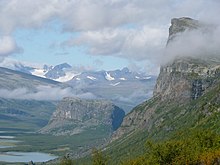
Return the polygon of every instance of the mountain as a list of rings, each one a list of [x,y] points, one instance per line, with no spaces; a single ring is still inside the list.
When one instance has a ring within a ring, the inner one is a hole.
[[[39,131],[42,133],[52,134],[55,135],[68,135],[81,134],[86,131],[100,131],[97,129],[104,128],[110,135],[112,131],[117,129],[120,125],[122,121],[125,114],[123,110],[111,103],[107,101],[101,100],[88,100],[76,98],[71,98],[67,97],[62,100],[58,105],[56,110],[53,114],[47,126],[46,126]]]
[[[103,99],[110,100],[115,104],[124,109],[128,113],[131,109],[152,96],[154,85],[156,80],[156,76],[145,73],[140,73],[132,71],[127,68],[120,69],[108,71],[103,70],[101,71],[88,71],[80,72],[76,71],[73,67],[66,63],[60,64],[55,66],[51,66],[45,65],[41,67],[31,66],[15,61],[9,62],[6,60],[2,65],[9,68],[26,73],[64,83],[70,86],[74,89],[75,93],[78,93],[78,97],[85,98]]]
[[[111,159],[111,163],[114,164],[125,161],[125,164],[134,158],[137,158],[130,162],[131,164],[135,162],[140,164],[154,158],[159,157],[157,154],[166,154],[170,155],[169,151],[172,140],[179,140],[176,148],[180,145],[185,145],[181,140],[190,136],[190,132],[201,130],[205,133],[205,130],[213,131],[219,133],[219,128],[220,124],[219,120],[220,114],[220,62],[219,58],[210,56],[207,58],[203,56],[194,58],[192,57],[178,57],[162,66],[153,92],[153,97],[134,108],[131,112],[126,115],[120,127],[114,133],[111,140],[111,143],[104,148],[105,152]],[[169,33],[169,39],[172,38],[168,43],[173,42],[176,36],[181,35],[181,31],[199,29],[201,25],[198,21],[188,18],[176,18],[171,21],[171,25]],[[144,147],[149,139],[159,143],[158,148],[154,153],[150,153],[150,148]],[[170,139],[171,143],[164,143],[165,150],[163,150],[161,142],[165,141]],[[166,158],[165,156],[160,159],[162,163],[166,161],[161,159]],[[204,143],[208,142],[205,136],[204,138]],[[177,151],[174,153],[178,154],[180,152]],[[153,157],[147,157],[151,155],[153,154]]]
[[[152,96],[154,85],[156,80],[156,76],[152,75],[143,72],[137,73],[139,72],[132,71],[127,68],[120,69],[108,71],[103,70],[101,71],[86,71],[80,72],[78,71],[67,63],[64,63],[54,66],[45,65],[41,66],[35,66],[13,60],[5,59],[0,65],[14,70],[26,73],[40,77],[49,79],[67,84],[67,86],[71,86],[78,95],[78,97],[85,98],[103,99],[110,100],[115,104],[124,109],[128,113],[131,109]]]
[[[62,63],[64,64],[57,65],[48,71],[44,76],[49,79],[53,79],[53,80],[57,79],[66,75],[65,71],[63,70],[68,69],[72,67],[68,64],[66,63]]]
[[[131,71],[127,68],[123,68],[122,70],[104,71],[90,71],[84,72],[76,76],[71,80],[67,82],[71,86],[76,89],[79,89],[87,93],[91,93],[97,98],[111,100],[113,103],[122,108],[127,112],[128,112],[134,107],[145,100],[151,97],[156,78],[156,76],[150,76],[146,74],[134,72]]]
[[[1,67],[0,68],[0,88],[3,89],[10,89],[23,88],[27,88],[31,90],[35,90],[37,86],[41,85],[42,86],[49,86],[53,87],[58,86],[65,86],[65,85],[58,82],[52,80],[39,77],[28,74],[22,72],[16,71],[9,69]]]
[[[51,117],[49,123],[38,132],[45,135],[45,136],[52,135],[61,137],[65,138],[71,136],[71,138],[79,141],[77,144],[77,141],[70,154],[70,150],[67,156],[72,156],[77,157],[82,154],[89,151],[90,149],[95,147],[100,146],[110,139],[113,131],[117,129],[120,125],[125,115],[124,111],[110,102],[103,100],[94,100],[82,99],[70,97],[67,97],[58,103],[56,110]],[[66,144],[61,145],[66,147]]]
[[[97,83],[108,83],[108,85],[115,86],[119,85],[122,82],[139,80],[142,81],[146,80],[151,79],[151,76],[143,74],[143,73],[132,72],[127,68],[126,67],[121,70],[105,71],[90,71],[84,72],[76,76],[71,80],[70,79],[69,83],[76,84],[79,82],[82,82],[87,85],[87,84],[89,85]],[[117,84],[113,84],[117,82],[121,82]]]
[[[55,66],[51,66],[45,65],[41,67],[37,66],[33,66],[23,63],[16,61],[5,61],[2,65],[17,71],[44,78],[47,78],[42,80],[48,79],[48,81],[53,80],[58,82],[62,82],[62,85],[70,86],[74,91],[73,93],[78,97],[83,98],[103,99],[110,100],[115,104],[123,109],[128,113],[131,109],[152,96],[154,85],[156,80],[156,76],[153,76],[146,73],[140,73],[131,71],[127,68],[120,69],[109,71],[85,71],[81,73],[77,72],[73,67],[66,63],[60,64]],[[35,89],[36,87],[32,86],[30,82],[31,87],[28,89]],[[27,83],[25,82],[26,81],[22,82],[27,84],[23,86],[28,86],[28,80]],[[16,87],[18,85],[20,82],[16,83]]]
[[[0,67],[0,107],[1,129],[24,129],[33,131],[38,129],[46,125],[55,108],[57,100],[59,100],[56,95],[58,92],[61,97],[71,92],[71,88],[65,84],[48,79],[43,78],[35,76],[21,72],[12,70],[5,68]]]
[[[22,131],[23,133],[29,131],[36,131],[46,125],[55,109],[57,103],[54,101],[50,101],[30,100],[14,99],[10,99],[0,98],[0,119],[1,131],[12,131],[10,130],[17,131]]]
[[[73,78],[78,72],[75,71],[69,64],[65,63],[53,66],[44,64],[44,65],[29,64],[24,62],[17,61],[12,59],[5,58],[2,62],[1,60],[0,66],[17,71],[34,75],[40,77],[47,78],[55,81],[64,82],[69,80]]]

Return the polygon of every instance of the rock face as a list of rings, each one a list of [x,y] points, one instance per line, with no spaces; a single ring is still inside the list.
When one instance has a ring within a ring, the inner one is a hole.
[[[68,69],[72,67],[68,64],[66,63],[62,63],[64,64],[57,65],[53,68],[48,71],[45,75],[46,78],[52,79],[56,79],[60,77],[62,77],[66,75],[64,69]],[[45,68],[43,69],[49,69],[47,68],[43,67]]]
[[[212,83],[213,78],[216,77],[217,70],[220,66],[220,59],[215,57],[201,57],[197,58],[185,57],[180,58],[176,58],[174,61],[170,61],[167,65],[161,66],[160,73],[156,85],[154,89],[154,96],[160,96],[162,100],[167,99],[176,99],[184,101],[192,99],[196,99],[203,94],[206,88],[208,88]],[[186,17],[181,18],[173,18],[171,21],[171,25],[169,29],[169,35],[167,44],[169,44],[175,37],[180,36],[182,32],[187,31],[198,29],[203,29],[208,26],[205,25],[196,20]]]
[[[146,102],[138,106],[130,113],[125,117],[120,128],[112,135],[112,140],[118,139],[123,136],[127,136],[133,134],[137,130],[147,130],[148,132],[152,132],[154,128],[165,127],[163,124],[167,117],[168,119],[168,114],[172,117],[173,112],[169,114],[169,111],[174,107],[180,106],[185,104],[190,101],[197,99],[205,94],[208,90],[214,86],[216,82],[220,77],[220,60],[215,57],[211,57],[207,58],[202,57],[197,59],[193,58],[178,58],[163,66],[161,66],[160,73],[158,77],[157,82],[154,89],[153,98]],[[171,26],[169,29],[169,35],[168,44],[173,41],[171,40],[182,31],[198,28],[202,25],[199,22],[189,18],[176,18],[171,21]],[[164,129],[168,131],[174,129],[171,125]],[[185,114],[185,109],[181,112],[174,112],[180,115]]]
[[[200,22],[199,24],[199,21],[186,17],[181,17],[183,18],[173,18],[171,21],[171,25],[169,29],[169,32],[168,43],[179,33],[183,32],[187,30],[193,30],[198,28],[202,26]]]
[[[47,126],[40,130],[41,133],[47,133],[57,135],[67,135],[65,134],[71,135],[78,134],[89,129],[96,129],[96,127],[105,126],[105,127],[109,133],[110,133],[115,130],[120,126],[122,121],[125,114],[123,110],[109,102],[101,100],[84,100],[76,98],[65,98],[58,104],[57,109],[53,114]]]
[[[215,77],[218,77],[217,72],[217,71],[220,67],[220,61],[216,59],[215,60],[205,59],[201,59],[185,58],[183,59],[177,59],[173,62],[164,66],[161,67],[160,72],[154,91],[154,96],[160,96],[162,100],[168,99],[173,100],[184,101],[192,99],[196,99],[202,95],[205,91],[207,88],[211,86]]]

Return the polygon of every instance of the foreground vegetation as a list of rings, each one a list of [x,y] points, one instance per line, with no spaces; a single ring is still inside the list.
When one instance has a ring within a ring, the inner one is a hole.
[[[141,164],[208,164],[220,164],[220,96],[220,83],[219,79],[205,94],[198,99],[183,103],[174,102],[170,100],[164,102],[156,100],[150,100],[135,108],[133,111],[138,111],[140,115],[144,115],[146,111],[144,107],[155,107],[155,113],[151,117],[150,121],[151,127],[145,127],[138,129],[111,143],[107,146],[103,152],[103,154],[108,156],[108,160],[106,164]],[[76,164],[92,164],[92,159],[86,158],[80,160],[76,160]]]
[[[214,165],[220,163],[220,135],[212,131],[208,130],[187,130],[188,134],[184,134],[187,132],[177,132],[183,138],[177,139],[174,137],[168,140],[161,142],[157,142],[150,140],[146,141],[144,145],[146,150],[143,154],[135,158],[131,159],[125,159],[118,162],[117,164],[126,165],[186,165],[184,164],[192,165],[196,165],[200,164],[205,165]],[[92,152],[90,160],[86,162],[82,163],[70,159],[65,157],[65,158],[61,160],[60,165],[68,165],[83,164],[104,165],[115,164],[111,157],[104,152],[94,149]]]
[[[214,164],[220,164],[220,136],[214,132],[206,130],[207,131],[198,131],[190,133],[191,135],[186,136],[179,140],[173,139],[168,140],[163,142],[154,142],[150,141],[146,142],[147,152],[142,155],[134,159],[130,160],[126,160],[121,164],[125,165],[152,164],[164,165],[167,164],[177,165],[186,164],[196,165],[199,164],[209,165]]]

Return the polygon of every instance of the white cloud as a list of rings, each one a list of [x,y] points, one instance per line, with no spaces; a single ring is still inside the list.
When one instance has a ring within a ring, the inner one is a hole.
[[[113,99],[123,102],[132,103],[134,103],[134,99],[136,101],[140,100],[141,103],[143,101],[143,97],[144,98],[148,99],[149,98],[153,95],[153,91],[148,91],[138,90],[129,95],[125,96],[119,96]]]
[[[96,55],[101,55],[118,56],[124,58],[128,58],[137,60],[150,59],[161,53],[161,50],[165,45],[167,37],[167,29],[161,28],[156,28],[145,26],[139,29],[105,29],[101,31],[90,31],[84,32],[77,38],[71,39],[63,43],[63,45],[70,46],[86,46],[89,54]]]
[[[57,20],[60,22],[64,32],[80,32],[79,37],[75,40],[70,40],[66,43],[70,46],[81,45],[86,45],[90,54],[95,55],[112,55],[130,59],[141,60],[149,58],[154,61],[158,60],[158,56],[161,52],[161,48],[165,46],[163,41],[166,39],[168,30],[169,23],[171,18],[176,17],[188,16],[199,20],[203,20],[211,22],[220,22],[220,17],[218,17],[220,13],[220,0],[198,0],[194,1],[190,0],[155,0],[151,1],[141,0],[60,0],[39,0],[35,1],[31,0],[1,0],[0,3],[0,32],[1,36],[6,35],[11,35],[16,29],[21,28],[29,29],[38,28],[42,28],[53,20]],[[10,54],[14,52],[11,46],[2,54]]]
[[[0,96],[3,98],[14,99],[18,99],[37,100],[60,100],[65,97],[76,97],[90,99],[95,97],[94,95],[90,93],[86,93],[77,95],[73,93],[72,88],[63,88],[47,86],[38,86],[35,92],[31,91],[26,88],[19,88],[12,90],[4,89],[0,89]]]
[[[22,49],[18,47],[16,43],[12,37],[8,36],[4,36],[0,38],[0,56],[7,56],[11,54],[17,53],[21,51],[22,51]]]
[[[156,0],[152,1],[140,0],[92,0],[40,0],[34,1],[30,0],[1,0],[0,5],[1,14],[0,17],[0,29],[5,32],[10,32],[19,27],[22,28],[38,28],[46,24],[51,20],[58,19],[63,23],[63,28],[72,31],[83,31],[100,30],[104,28],[113,28],[129,24],[146,25],[155,25],[168,24],[169,20],[173,17],[189,16],[197,18],[202,17],[201,19],[205,17],[208,18],[219,13],[219,8],[220,2],[216,0],[212,0],[208,1],[204,0],[199,0],[195,1],[189,0],[182,1],[178,0]]]
[[[209,27],[199,28],[195,30],[186,31],[178,35],[168,44],[166,50],[165,48],[164,56],[161,57],[161,63],[165,63],[175,58],[176,57],[199,57],[204,56],[202,57],[207,57],[211,56],[220,57],[220,47],[219,49],[220,41],[220,37],[219,39],[220,33],[220,26],[211,26]]]

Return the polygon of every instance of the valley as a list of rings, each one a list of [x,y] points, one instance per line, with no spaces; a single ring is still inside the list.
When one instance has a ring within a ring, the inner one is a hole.
[[[187,57],[181,58],[177,58],[162,66],[154,90],[154,94],[152,98],[136,107],[128,114],[125,117],[119,129],[115,131],[110,142],[103,151],[103,155],[109,157],[108,163],[113,164],[120,162],[123,164],[184,164],[187,162],[190,164],[214,164],[218,162],[220,149],[219,138],[220,140],[219,131],[220,87],[220,62],[218,57],[212,55],[208,58],[202,56],[198,58]],[[186,30],[191,30],[191,24],[193,28],[200,29],[200,24],[195,20],[188,18],[178,18],[171,20],[170,34],[173,38],[178,37],[178,34]],[[85,162],[88,163],[88,159],[77,160],[81,163]],[[172,40],[168,40],[168,45],[172,43]]]
[[[193,2],[188,0],[184,1],[177,0],[165,1],[161,0],[153,1],[140,0],[136,1],[116,0],[105,1],[71,0],[62,1],[42,0],[35,1],[25,0],[2,0],[0,4],[0,138],[0,165],[119,165],[220,165],[220,38],[220,19],[218,19],[220,3],[215,0]]]
[[[53,158],[63,156],[67,154],[76,158],[88,154],[93,147],[105,145],[109,140],[113,131],[119,127],[123,119],[125,112],[113,103],[126,108],[127,114],[132,107],[151,95],[154,81],[155,78],[150,78],[145,79],[145,76],[139,74],[137,79],[137,73],[132,73],[127,69],[108,72],[108,75],[114,75],[114,80],[110,80],[106,79],[106,72],[94,72],[83,73],[81,77],[82,82],[77,81],[78,77],[67,83],[63,83],[45,78],[35,76],[28,73],[13,70],[5,68],[0,68],[1,79],[0,86],[0,93],[4,93],[0,99],[0,132],[0,150],[1,154],[0,161],[9,160],[12,164],[14,160],[23,161],[27,162],[32,160],[31,155],[38,155],[39,159],[33,159],[34,162],[38,161],[40,162],[47,161]],[[132,94],[137,93],[138,87],[145,89],[147,94],[141,95]],[[102,80],[97,82],[90,79],[92,77]],[[92,98],[85,96],[91,92]],[[118,80],[123,82],[117,84]],[[22,71],[26,68],[30,69],[30,67],[25,67]],[[127,105],[128,101],[132,104]],[[127,78],[122,80],[123,76]],[[131,95],[131,98],[125,97]],[[78,98],[82,95],[82,99]],[[51,93],[49,91],[56,91]],[[19,157],[22,159],[15,159]],[[46,154],[52,154],[51,156]],[[113,102],[107,100],[112,100]]]

